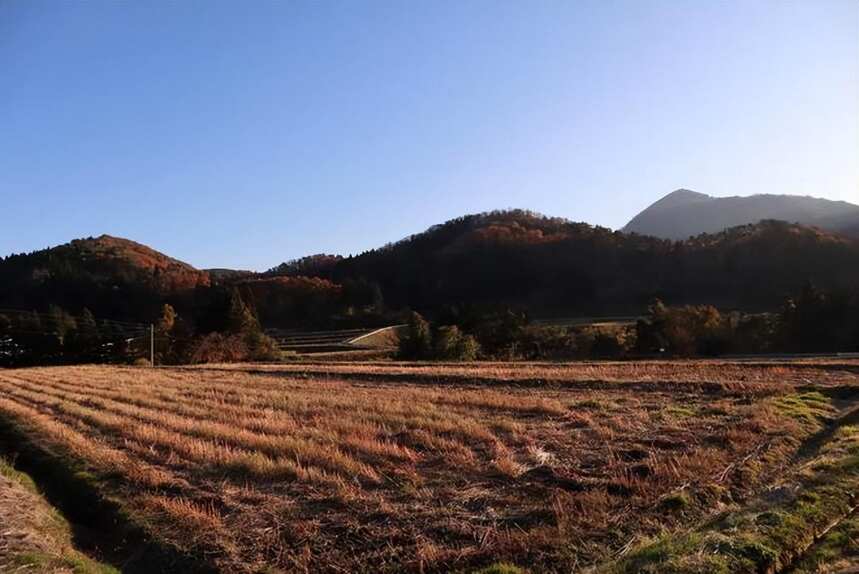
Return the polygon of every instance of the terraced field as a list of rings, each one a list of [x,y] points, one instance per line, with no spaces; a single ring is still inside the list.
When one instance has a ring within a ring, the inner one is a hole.
[[[681,363],[424,365],[395,363],[251,365],[180,368],[65,367],[0,371],[0,420],[3,446],[67,469],[79,486],[110,502],[148,545],[174,554],[147,570],[240,572],[473,571],[503,561],[533,572],[606,571],[631,572],[781,571],[823,547],[823,532],[851,531],[849,518],[859,486],[854,408],[859,396],[859,364],[835,361],[803,364]],[[143,554],[130,548],[106,558],[131,570]],[[796,540],[757,518],[768,511],[790,524]],[[796,506],[805,494],[816,497],[814,505]]]

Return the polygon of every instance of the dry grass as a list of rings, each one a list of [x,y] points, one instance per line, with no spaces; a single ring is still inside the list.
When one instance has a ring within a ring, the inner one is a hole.
[[[28,476],[17,471],[4,459],[0,457],[0,572],[9,573],[53,574],[116,574],[117,570],[93,560],[78,552],[74,547],[72,529],[65,520],[45,499]]]
[[[815,421],[834,412],[826,397],[816,397],[809,413],[794,388],[815,383],[839,388],[856,383],[856,373],[843,365],[753,365],[685,362],[555,365],[310,364],[153,370],[109,367],[44,368],[0,372],[0,413],[48,446],[59,448],[109,479],[100,484],[165,540],[190,550],[204,548],[206,556],[225,571],[251,571],[267,566],[293,571],[444,571],[469,568],[499,560],[531,565],[536,571],[567,571],[602,560],[634,539],[695,520],[707,512],[747,497],[779,475],[816,427]]]
[[[254,372],[309,377],[337,377],[395,381],[407,377],[411,382],[473,384],[513,384],[525,386],[556,384],[574,388],[590,388],[599,389],[623,384],[640,387],[645,390],[685,388],[716,392],[734,390],[744,392],[756,390],[766,393],[786,385],[832,385],[859,384],[859,359],[819,359],[813,360],[710,360],[583,362],[572,363],[536,362],[425,363],[421,362],[332,362],[324,361],[250,366]],[[247,371],[248,365],[222,364],[202,367],[208,369]]]

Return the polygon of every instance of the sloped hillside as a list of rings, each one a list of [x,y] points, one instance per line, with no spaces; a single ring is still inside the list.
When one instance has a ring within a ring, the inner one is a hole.
[[[455,306],[500,304],[523,307],[538,315],[640,312],[654,296],[674,303],[706,303],[754,309],[774,308],[809,281],[830,289],[859,285],[859,242],[802,225],[766,221],[680,242],[620,232],[518,210],[474,215],[459,218],[382,248],[338,261],[318,275],[339,283],[360,278],[378,284],[387,304],[432,312]]]
[[[623,231],[667,239],[682,240],[704,233],[717,233],[731,227],[756,223],[762,220],[771,219],[803,224],[842,234],[856,234],[859,230],[859,206],[845,202],[800,196],[762,194],[745,197],[733,197],[717,198],[688,190],[680,189],[662,198],[637,215],[624,227]]]
[[[246,278],[233,283],[240,292],[243,299],[251,305],[264,325],[287,325],[308,322],[331,315],[339,311],[343,290],[342,286],[317,277],[292,276]]]
[[[398,242],[352,257],[314,256],[280,266],[264,274],[245,272],[216,272],[215,277],[140,244],[108,236],[73,241],[62,246],[0,260],[0,308],[45,310],[52,303],[77,314],[85,307],[101,318],[151,321],[159,316],[162,303],[171,303],[186,320],[192,320],[204,331],[215,330],[230,292],[237,289],[267,327],[321,326],[364,326],[365,321],[390,324],[398,310],[409,308],[431,315],[456,314],[468,309],[502,306],[523,309],[538,317],[633,315],[641,313],[655,296],[671,304],[700,303],[757,311],[775,309],[810,281],[823,289],[854,289],[859,283],[859,240],[812,227],[770,220],[697,236],[681,242],[622,232],[518,210],[477,214],[454,219]],[[700,201],[697,196],[686,196],[683,201]]]
[[[103,235],[96,238],[79,239],[60,246],[27,254],[13,255],[0,260],[0,307],[27,308],[43,308],[51,303],[75,310],[87,307],[106,316],[137,317],[161,300],[186,296],[197,288],[210,286],[209,274],[140,244],[126,239]]]

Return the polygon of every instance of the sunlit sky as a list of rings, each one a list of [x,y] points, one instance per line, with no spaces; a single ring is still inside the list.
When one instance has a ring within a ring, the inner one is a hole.
[[[104,233],[131,238],[200,267],[267,268],[287,259],[318,252],[357,253],[419,231],[453,217],[492,209],[518,207],[615,228],[661,196],[682,187],[717,196],[775,193],[810,195],[859,203],[859,4],[856,0],[756,1],[422,1],[223,2],[213,1],[154,2],[0,0],[0,254],[28,251]]]

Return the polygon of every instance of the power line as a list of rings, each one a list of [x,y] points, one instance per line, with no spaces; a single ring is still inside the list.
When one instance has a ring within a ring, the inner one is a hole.
[[[49,317],[53,317],[56,315],[49,311],[38,311],[34,309],[22,309],[0,308],[0,313],[11,313],[35,315]],[[98,319],[93,315],[93,318],[97,320],[118,323],[140,325],[144,323],[104,318]],[[61,313],[67,316],[75,318],[83,318],[81,316],[68,313],[61,309]]]
[[[47,312],[41,312],[33,310],[11,309],[0,308],[0,315],[13,314],[29,316],[37,316],[40,320],[44,320],[58,322],[65,318],[73,318],[76,322],[84,318],[81,316],[76,316],[63,312],[64,317],[60,317]],[[126,327],[147,328],[146,323],[125,321],[110,319],[100,319],[94,316],[93,319],[97,324],[112,324],[118,326]]]
[[[54,336],[60,334],[55,331],[39,331],[16,329],[5,329],[0,331],[0,337],[16,335],[46,335]],[[127,337],[132,336],[139,337],[145,335],[146,333],[142,331],[133,331],[135,332],[123,333],[119,333],[120,337]]]

